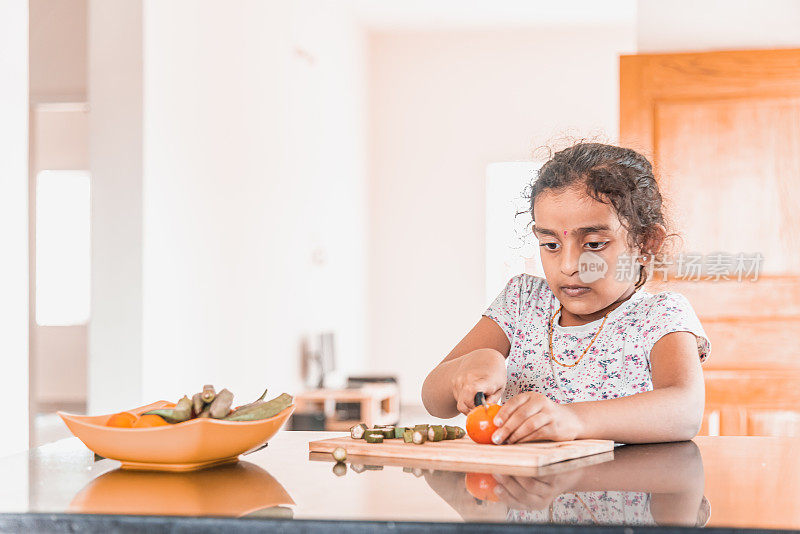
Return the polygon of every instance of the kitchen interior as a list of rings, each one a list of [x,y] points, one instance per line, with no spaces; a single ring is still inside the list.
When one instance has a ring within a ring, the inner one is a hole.
[[[700,437],[749,436],[792,441],[800,436],[800,360],[793,341],[800,325],[800,224],[800,3],[790,0],[716,2],[617,0],[607,2],[324,0],[267,1],[31,0],[0,4],[0,48],[7,77],[0,91],[0,136],[6,147],[0,203],[4,251],[0,339],[9,398],[22,399],[0,448],[0,458],[74,439],[56,412],[111,414],[160,399],[174,400],[211,382],[252,400],[264,391],[293,393],[296,406],[285,430],[346,432],[354,424],[407,426],[429,419],[419,392],[427,373],[459,342],[513,275],[525,272],[542,276],[541,262],[521,193],[552,149],[583,139],[635,147],[654,159],[686,251],[758,254],[763,261],[755,278],[654,276],[647,290],[678,289],[692,302],[715,348],[704,369],[707,402]],[[681,490],[702,497],[696,526],[800,528],[800,507],[783,499],[743,505],[719,445],[646,446],[659,458],[659,477],[681,472]],[[451,472],[427,470],[412,466],[393,491],[414,495],[422,478],[428,483],[406,520],[455,521],[507,520],[508,512],[458,492]],[[23,494],[4,487],[5,509],[43,511],[90,502],[74,495],[107,467],[71,474],[58,491],[35,484],[41,468],[9,463],[30,485]],[[800,490],[800,465],[785,447],[756,475],[743,468],[739,485],[757,475],[768,495],[778,486]],[[330,513],[357,520],[366,509],[388,510],[392,489],[369,482],[347,485],[351,501]],[[191,484],[232,483],[240,476],[272,489],[292,479],[290,467],[272,460],[265,477],[240,465],[226,475],[197,471]],[[637,467],[646,455],[621,450],[612,470],[597,456],[584,469],[644,478]],[[230,508],[203,505],[155,515],[230,515]],[[133,482],[115,474],[91,492],[126,491]],[[145,485],[171,487],[176,478],[161,472]],[[465,426],[463,414],[440,424]],[[309,487],[317,470],[300,476]]]

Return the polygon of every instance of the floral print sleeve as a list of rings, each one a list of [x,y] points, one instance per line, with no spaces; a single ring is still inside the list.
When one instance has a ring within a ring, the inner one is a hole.
[[[652,305],[645,318],[642,333],[642,338],[648,355],[657,341],[666,334],[680,331],[691,332],[696,337],[699,356],[701,362],[705,361],[710,353],[710,343],[704,330],[697,316],[688,300],[683,295],[673,292],[663,292],[654,296]]]
[[[523,300],[523,292],[525,284],[525,275],[521,274],[511,278],[505,287],[488,308],[481,315],[491,318],[502,328],[509,340],[511,342],[521,314],[521,307]]]

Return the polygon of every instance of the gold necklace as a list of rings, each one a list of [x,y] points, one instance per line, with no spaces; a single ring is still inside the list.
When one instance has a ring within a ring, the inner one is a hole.
[[[558,313],[562,311],[564,305],[560,305],[558,311],[550,318],[548,331],[549,337],[549,349],[551,362],[555,362],[563,367],[575,367],[588,352],[589,349],[597,338],[603,327],[610,311],[605,314],[602,322],[597,332],[579,358],[573,364],[565,364],[556,359],[553,352],[552,339],[555,318]]]

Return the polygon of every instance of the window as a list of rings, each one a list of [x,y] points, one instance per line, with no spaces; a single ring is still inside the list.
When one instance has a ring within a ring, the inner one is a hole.
[[[36,292],[35,307],[37,324],[45,326],[60,326],[88,323],[90,311],[90,281],[91,273],[90,224],[91,204],[90,177],[87,171],[42,171],[37,175],[36,192]]]

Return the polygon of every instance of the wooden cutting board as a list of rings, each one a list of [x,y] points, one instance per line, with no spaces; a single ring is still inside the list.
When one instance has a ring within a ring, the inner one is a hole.
[[[527,467],[538,467],[576,458],[597,454],[613,450],[615,442],[603,440],[580,440],[560,442],[546,442],[504,445],[477,444],[467,437],[461,439],[436,442],[429,442],[419,445],[405,443],[400,439],[387,440],[379,444],[372,444],[347,437],[339,437],[309,442],[309,452],[331,453],[337,447],[345,448],[347,454],[367,457],[400,458],[470,464]]]

